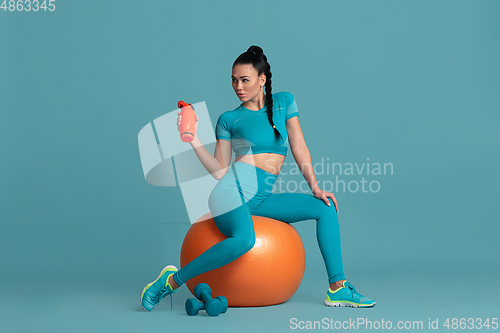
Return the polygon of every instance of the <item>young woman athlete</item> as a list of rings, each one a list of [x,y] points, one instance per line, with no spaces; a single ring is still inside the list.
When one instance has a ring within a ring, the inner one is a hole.
[[[144,310],[149,311],[164,297],[176,292],[177,288],[194,277],[232,262],[254,247],[255,237],[252,215],[266,217],[289,223],[311,219],[317,220],[317,240],[328,272],[329,286],[324,304],[330,306],[372,307],[376,304],[374,300],[364,297],[345,279],[341,254],[341,242],[338,218],[338,205],[333,193],[319,189],[312,167],[310,153],[305,143],[299,122],[297,104],[292,94],[285,91],[272,94],[270,66],[261,48],[257,46],[252,46],[235,60],[232,69],[232,86],[242,103],[238,108],[223,113],[219,118],[215,129],[217,142],[213,157],[204,147],[196,134],[191,144],[202,164],[219,181],[209,196],[209,209],[218,228],[227,238],[211,247],[180,270],[171,264],[165,267],[156,280],[145,286],[141,294],[141,304]],[[293,156],[314,195],[303,193],[272,193],[272,187],[279,174],[285,158],[288,146],[290,146]],[[232,149],[235,153],[235,161],[230,165]],[[180,112],[176,121],[179,128]],[[196,115],[195,130],[199,120]]]

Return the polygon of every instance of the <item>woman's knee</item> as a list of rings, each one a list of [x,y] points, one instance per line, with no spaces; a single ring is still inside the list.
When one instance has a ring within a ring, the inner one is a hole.
[[[239,254],[243,254],[247,252],[252,249],[255,244],[256,239],[254,230],[250,233],[247,233],[234,236],[233,235],[234,243],[234,251],[238,253]]]
[[[320,213],[321,216],[326,215],[334,214],[336,215],[337,214],[335,205],[332,199],[331,198],[327,198],[330,203],[330,206],[329,206],[324,202],[325,201],[321,199],[317,200],[320,201],[318,207],[319,205],[318,209]]]

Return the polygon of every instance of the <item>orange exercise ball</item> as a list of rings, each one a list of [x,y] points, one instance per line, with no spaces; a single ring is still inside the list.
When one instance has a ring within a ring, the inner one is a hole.
[[[208,284],[212,291],[212,297],[223,296],[227,298],[230,307],[247,307],[272,305],[285,302],[296,292],[302,280],[305,269],[305,250],[300,236],[293,226],[287,223],[269,218],[258,216],[252,216],[256,238],[255,246],[249,251],[232,262],[216,269],[206,272],[187,281],[186,285],[193,294],[195,286],[203,282]],[[182,244],[180,262],[182,268],[206,250],[215,244],[227,238],[218,229],[210,213],[207,213],[191,226],[186,235]]]

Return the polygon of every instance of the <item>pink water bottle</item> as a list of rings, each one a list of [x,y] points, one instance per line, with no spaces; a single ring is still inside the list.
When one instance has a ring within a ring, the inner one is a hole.
[[[191,103],[187,103],[183,101],[178,101],[178,107],[181,108],[180,117],[181,115],[181,121],[179,125],[179,129],[181,141],[189,143],[194,139],[195,131],[195,119],[196,115]]]

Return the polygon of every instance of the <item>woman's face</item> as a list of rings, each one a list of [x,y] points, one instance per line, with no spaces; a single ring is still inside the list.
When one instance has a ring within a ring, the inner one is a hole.
[[[232,85],[235,92],[241,101],[244,102],[250,100],[252,100],[259,95],[260,91],[261,91],[260,86],[264,86],[265,82],[265,75],[263,74],[258,78],[258,73],[252,64],[238,64],[233,67],[232,72]]]

